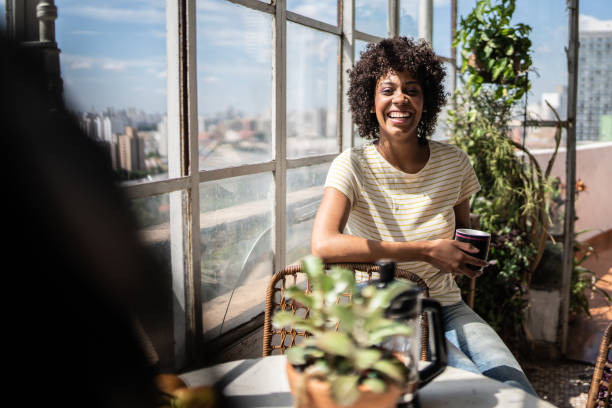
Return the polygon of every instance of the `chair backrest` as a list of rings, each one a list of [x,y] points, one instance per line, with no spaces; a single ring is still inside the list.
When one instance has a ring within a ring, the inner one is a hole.
[[[308,317],[309,309],[299,303],[284,299],[284,292],[286,288],[294,284],[301,285],[307,293],[310,289],[310,285],[300,264],[294,264],[284,268],[273,275],[267,288],[266,297],[263,343],[263,357],[268,356],[274,353],[279,354],[284,354],[285,350],[295,345],[308,336],[308,333],[292,328],[286,328],[276,329],[272,327],[272,317],[277,310],[289,310],[303,317]],[[351,270],[355,273],[363,273],[368,277],[364,277],[365,281],[372,279],[372,274],[381,270],[378,265],[370,263],[325,263],[325,271],[335,267]],[[411,281],[417,284],[425,297],[429,297],[429,291],[425,282],[415,274],[400,268],[396,268],[395,277]],[[421,360],[426,360],[427,356],[429,335],[427,320],[424,315],[421,321]],[[341,296],[350,298],[351,294],[347,293]]]
[[[604,332],[597,358],[591,383],[586,406],[588,408],[603,407],[607,408],[612,406],[612,399],[610,395],[612,388],[612,344],[611,340],[612,336],[612,321]]]

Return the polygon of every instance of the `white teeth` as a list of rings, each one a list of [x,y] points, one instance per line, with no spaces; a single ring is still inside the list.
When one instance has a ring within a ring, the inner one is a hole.
[[[391,118],[408,118],[412,116],[412,114],[407,112],[391,112],[387,115]]]

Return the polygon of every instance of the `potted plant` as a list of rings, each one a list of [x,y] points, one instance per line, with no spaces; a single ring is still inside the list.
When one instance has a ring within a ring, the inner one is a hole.
[[[531,42],[528,37],[531,28],[523,24],[509,25],[516,5],[514,0],[497,0],[493,6],[491,0],[478,0],[475,8],[461,23],[454,44],[461,47],[465,85],[454,93],[454,108],[448,112],[448,123],[453,142],[468,153],[482,188],[471,200],[470,207],[472,212],[480,215],[480,227],[492,234],[489,258],[492,264],[477,281],[474,309],[489,322],[512,348],[517,349],[533,341],[524,318],[528,305],[531,279],[543,256],[549,234],[553,181],[550,175],[561,140],[561,125],[556,127],[554,152],[545,168],[541,167],[529,149],[512,137],[511,125],[520,99],[531,88],[527,73],[531,66]],[[466,287],[467,282],[460,282],[460,286]]]
[[[461,73],[468,72],[469,76],[467,84],[476,94],[484,83],[492,83],[500,85],[497,89],[497,97],[512,96],[511,100],[519,100],[529,89],[529,81],[527,75],[532,63],[530,53],[531,41],[528,37],[531,27],[520,22],[513,27],[510,23],[515,7],[515,0],[501,0],[499,4],[493,6],[490,0],[479,0],[473,10],[466,18],[462,18],[453,44],[454,48],[461,45],[462,64]]]
[[[313,288],[309,294],[295,285],[285,291],[284,296],[309,308],[308,316],[300,317],[289,311],[279,311],[274,315],[273,324],[277,327],[291,326],[306,331],[311,334],[303,343],[287,350],[287,372],[289,383],[298,406],[362,406],[395,407],[400,396],[410,384],[415,384],[416,380],[407,367],[396,355],[380,346],[383,342],[393,336],[400,335],[411,336],[412,327],[385,317],[385,311],[394,297],[411,288],[412,284],[406,281],[394,281],[382,289],[372,285],[364,287],[361,291],[357,291],[353,272],[337,268],[325,273],[321,259],[309,255],[301,262]],[[352,293],[352,301],[338,304],[337,300],[342,293]]]

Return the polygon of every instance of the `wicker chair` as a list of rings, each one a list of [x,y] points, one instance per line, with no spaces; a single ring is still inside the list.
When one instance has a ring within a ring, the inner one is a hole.
[[[611,342],[612,334],[612,321],[604,332],[596,362],[588,396],[586,408],[607,408],[612,407],[612,399],[610,395],[612,380],[612,346]]]
[[[266,296],[263,344],[263,357],[268,356],[276,351],[282,355],[286,349],[294,346],[298,337],[304,338],[308,336],[307,332],[297,330],[293,328],[287,329],[283,328],[277,330],[272,327],[272,318],[275,311],[280,310],[290,310],[305,317],[308,316],[309,311],[306,307],[291,300],[287,301],[284,297],[284,289],[294,284],[301,284],[305,291],[310,291],[310,284],[307,280],[300,264],[295,264],[286,267],[273,275],[267,289]],[[326,271],[335,266],[350,270],[367,274],[367,280],[372,280],[372,273],[380,270],[380,266],[369,263],[328,263],[324,265]],[[395,277],[413,281],[421,288],[425,297],[429,297],[429,291],[425,282],[415,274],[397,267]],[[426,318],[421,318],[421,360],[426,360],[428,348],[428,326]],[[350,299],[351,294],[347,293],[341,296]]]

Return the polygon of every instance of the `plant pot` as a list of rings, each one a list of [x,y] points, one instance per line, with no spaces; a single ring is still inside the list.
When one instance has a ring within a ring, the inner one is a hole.
[[[504,80],[502,75],[501,75],[493,81],[492,72],[486,68],[485,64],[479,60],[476,54],[476,51],[473,51],[468,60],[468,65],[475,69],[479,75],[483,78],[484,83],[499,84],[510,84],[514,83],[514,79],[508,80]],[[511,57],[514,74],[516,78],[525,71],[521,70],[520,55],[513,55]]]
[[[353,405],[339,405],[334,402],[331,396],[329,383],[315,379],[308,379],[303,392],[306,395],[299,395],[299,391],[302,380],[302,373],[298,371],[287,361],[286,367],[287,375],[291,393],[298,402],[302,401],[306,401],[308,407],[317,408],[368,408],[372,407],[383,408],[395,408],[403,390],[394,384],[387,384],[387,388],[386,392],[381,394],[372,392],[363,385],[359,385],[360,397]],[[299,402],[296,406],[300,407]]]

